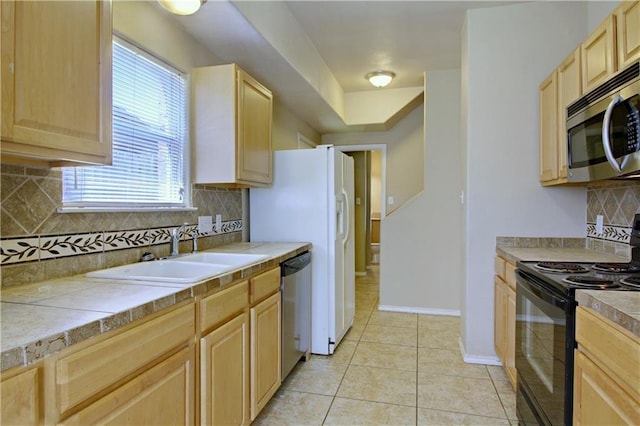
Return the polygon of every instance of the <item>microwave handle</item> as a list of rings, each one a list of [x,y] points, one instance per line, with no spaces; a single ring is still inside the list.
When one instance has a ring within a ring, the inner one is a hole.
[[[614,156],[609,135],[609,131],[611,124],[611,116],[616,105],[624,101],[624,100],[618,93],[608,105],[604,116],[602,128],[602,139],[605,155],[609,163],[613,169],[620,173],[628,160],[628,156],[625,157],[620,165]]]

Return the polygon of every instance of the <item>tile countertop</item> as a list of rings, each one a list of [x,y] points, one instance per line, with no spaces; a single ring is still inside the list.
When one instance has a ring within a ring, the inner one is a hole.
[[[623,257],[605,253],[596,252],[592,250],[584,248],[533,248],[511,247],[498,246],[496,249],[497,254],[513,262],[522,261],[551,261],[574,262],[627,262],[630,260]]]
[[[575,295],[579,305],[589,307],[605,317],[611,320],[640,337],[640,292],[617,291],[578,290]],[[554,261],[577,262],[616,262],[627,263],[629,259],[622,257],[582,248],[522,248],[497,246],[497,254],[513,262],[522,261]]]
[[[80,275],[4,289],[0,294],[0,327],[1,371],[17,366],[29,364],[47,355],[105,332],[116,329],[185,300],[192,299],[243,278],[273,267],[285,260],[310,249],[311,245],[307,243],[233,243],[206,251],[214,252],[262,254],[270,256],[264,261],[193,284],[162,283],[145,281],[130,281],[90,278]]]

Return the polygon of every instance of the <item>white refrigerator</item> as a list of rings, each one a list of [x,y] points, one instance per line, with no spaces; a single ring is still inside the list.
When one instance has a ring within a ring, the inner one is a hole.
[[[311,353],[327,355],[332,354],[354,321],[355,309],[354,211],[354,166],[352,158],[330,146],[322,145],[314,149],[275,151],[273,159],[273,183],[271,187],[249,189],[250,241],[255,242],[312,242],[311,257],[312,290],[311,307]]]

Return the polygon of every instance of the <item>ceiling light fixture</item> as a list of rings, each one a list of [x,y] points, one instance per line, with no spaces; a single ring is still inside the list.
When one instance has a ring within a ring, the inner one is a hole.
[[[208,0],[157,0],[160,5],[165,9],[170,12],[179,15],[190,15],[196,12],[200,9],[201,5],[205,3]]]
[[[384,87],[388,85],[395,76],[395,72],[378,70],[373,72],[368,73],[365,77],[373,86],[378,87]]]

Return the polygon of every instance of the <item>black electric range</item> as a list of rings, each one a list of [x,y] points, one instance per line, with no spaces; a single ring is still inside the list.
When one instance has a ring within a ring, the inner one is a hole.
[[[515,361],[517,373],[517,391],[516,406],[519,423],[523,425],[572,425],[574,350],[576,346],[575,333],[576,289],[629,292],[640,291],[640,214],[636,214],[630,242],[632,255],[630,263],[622,263],[518,262],[516,273],[516,334]]]

